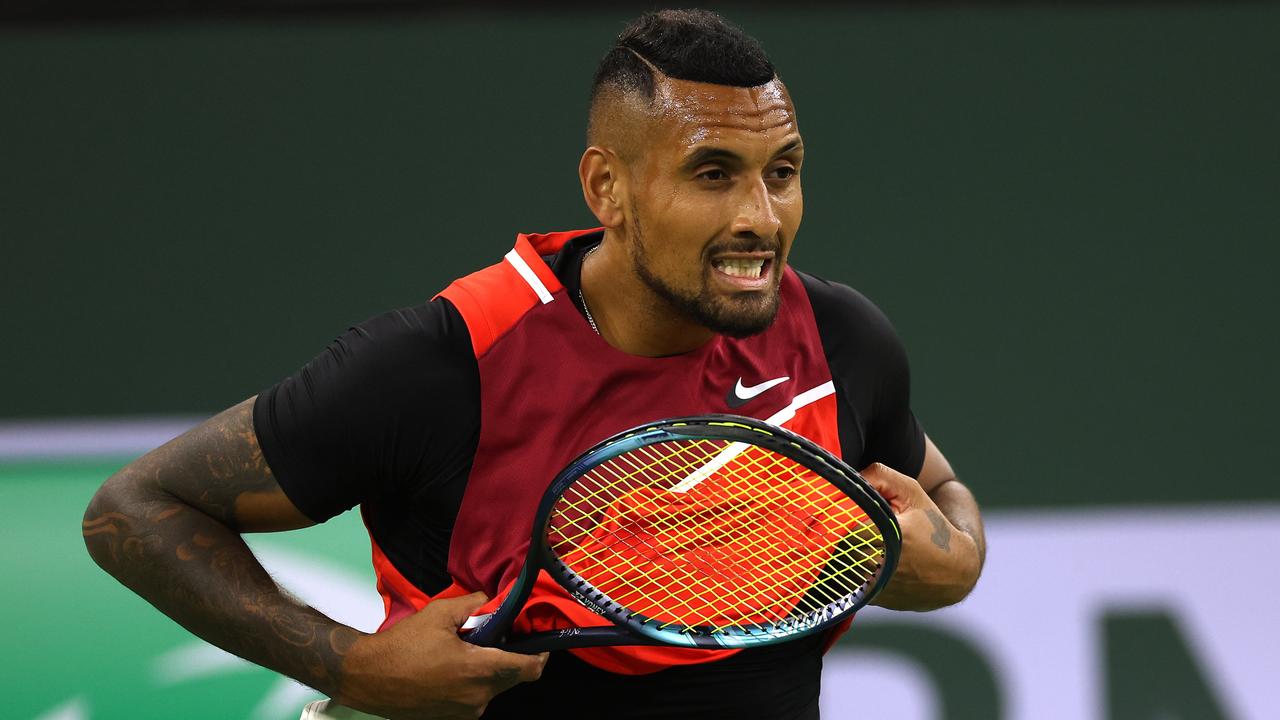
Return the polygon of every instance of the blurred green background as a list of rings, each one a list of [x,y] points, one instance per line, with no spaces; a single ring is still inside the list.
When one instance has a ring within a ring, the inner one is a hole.
[[[807,209],[793,264],[859,287],[890,313],[912,354],[917,411],[947,453],[995,505],[1195,500],[1192,467],[1275,467],[1280,456],[1270,439],[1277,333],[1268,330],[1280,296],[1273,278],[1280,230],[1280,41],[1280,6],[1190,4],[1158,7],[1001,7],[726,11],[765,44],[795,97],[808,152],[804,179]],[[12,336],[0,346],[0,417],[213,412],[256,392],[299,366],[347,326],[382,310],[427,299],[455,277],[502,257],[516,232],[589,226],[576,177],[591,71],[631,12],[565,13],[167,21],[0,29],[0,66],[3,76],[0,299]],[[1275,498],[1274,484],[1245,472],[1219,490],[1236,499]]]
[[[860,288],[892,317],[911,354],[916,412],[989,511],[1018,520],[1036,512],[1147,511],[1224,503],[1230,512],[1280,505],[1274,424],[1278,242],[1280,230],[1280,6],[1271,3],[1207,3],[719,7],[763,42],[793,94],[806,144],[806,212],[792,264]],[[173,17],[0,25],[0,300],[8,335],[0,347],[0,421],[36,429],[68,419],[208,415],[256,392],[302,364],[348,326],[382,310],[427,299],[455,277],[500,259],[516,233],[593,225],[576,182],[593,64],[636,10],[559,8],[549,12],[499,10]],[[6,575],[43,578],[49,594],[7,586],[3,608],[36,621],[19,627],[17,647],[39,648],[51,634],[80,640],[83,649],[11,654],[3,687],[23,718],[47,711],[73,692],[47,683],[60,671],[119,689],[117,644],[129,642],[131,628],[102,620],[128,616],[149,627],[170,627],[90,565],[73,527],[95,485],[127,457],[0,464],[0,489],[11,512]],[[367,555],[357,520],[296,538],[268,539],[361,568]],[[132,691],[114,696],[112,708],[74,717],[123,717]],[[163,694],[140,716],[165,717]],[[1274,532],[1252,550],[1280,553]],[[1159,717],[1210,717],[1199,707]],[[268,675],[249,673],[242,682],[270,686]]]

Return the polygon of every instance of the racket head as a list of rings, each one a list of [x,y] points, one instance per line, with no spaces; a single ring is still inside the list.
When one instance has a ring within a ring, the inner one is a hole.
[[[720,649],[777,643],[820,632],[837,624],[872,600],[888,581],[900,555],[901,534],[890,506],[857,472],[825,449],[794,433],[757,420],[731,415],[680,417],[642,425],[604,440],[575,459],[553,480],[538,507],[526,567],[542,567],[575,599],[616,626],[609,630],[559,631],[534,644],[542,649],[609,644],[653,644]],[[516,587],[495,616],[511,613],[507,626],[527,598],[528,588]],[[672,586],[664,590],[652,580],[655,576]]]

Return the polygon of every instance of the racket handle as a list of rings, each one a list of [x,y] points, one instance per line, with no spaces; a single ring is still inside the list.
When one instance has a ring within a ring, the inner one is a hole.
[[[637,635],[617,627],[591,627],[587,628],[571,628],[513,636],[498,646],[503,650],[525,654],[535,654],[540,652],[578,648],[609,646],[657,646],[669,644],[658,640]]]
[[[491,613],[478,619],[474,617],[462,626],[460,634],[461,638],[473,644],[486,647],[495,647],[499,644],[504,633],[506,623],[494,622],[496,613]]]

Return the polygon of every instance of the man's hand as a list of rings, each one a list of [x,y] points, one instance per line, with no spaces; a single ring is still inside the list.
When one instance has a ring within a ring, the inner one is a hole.
[[[525,655],[476,646],[459,638],[458,630],[474,610],[488,601],[481,592],[466,596],[432,601],[422,611],[401,621],[386,631],[362,637],[351,648],[344,659],[340,694],[335,699],[344,705],[386,718],[437,718],[446,719],[479,717],[493,697],[519,683],[539,679],[549,654]]]
[[[862,476],[890,503],[902,531],[902,550],[896,570],[889,583],[872,604],[892,609],[926,611],[953,604],[964,598],[975,585],[983,563],[979,539],[956,526],[916,480],[878,462],[861,471]],[[935,487],[935,494],[941,491],[951,494],[950,483],[962,489],[958,482],[953,480]],[[977,512],[971,496],[964,489],[964,496]]]

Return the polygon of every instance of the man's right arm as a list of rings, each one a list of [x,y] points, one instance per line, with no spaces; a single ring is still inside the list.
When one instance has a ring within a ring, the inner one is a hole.
[[[496,693],[539,676],[546,656],[523,656],[473,646],[457,638],[457,624],[485,600],[479,595],[430,603],[424,611],[383,633],[368,635],[336,622],[283,592],[255,559],[239,533],[295,529],[314,524],[284,494],[263,457],[253,425],[252,398],[224,412],[121,469],[106,481],[87,507],[82,532],[91,557],[118,580],[193,633],[230,652],[294,678],[356,708],[391,717],[473,717]]]

